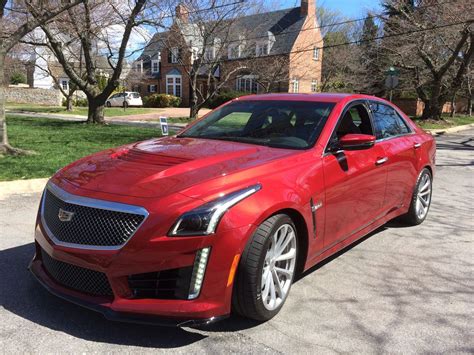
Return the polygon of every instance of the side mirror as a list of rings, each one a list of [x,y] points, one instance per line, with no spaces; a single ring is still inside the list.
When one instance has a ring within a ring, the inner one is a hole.
[[[360,150],[367,149],[371,147],[375,144],[376,137],[372,135],[362,134],[347,134],[339,139],[339,144],[342,150]]]

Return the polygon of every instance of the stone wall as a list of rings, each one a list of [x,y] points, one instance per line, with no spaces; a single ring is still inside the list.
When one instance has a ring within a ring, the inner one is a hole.
[[[16,87],[6,87],[6,102],[11,103],[19,103],[40,105],[61,106],[62,102],[62,95],[59,90],[49,89],[32,88]]]

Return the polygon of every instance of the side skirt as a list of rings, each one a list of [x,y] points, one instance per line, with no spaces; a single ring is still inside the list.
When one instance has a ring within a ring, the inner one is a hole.
[[[389,221],[405,213],[404,209],[398,209],[389,213],[383,217],[376,220],[374,222],[332,246],[325,250],[321,253],[312,258],[307,261],[305,266],[304,271],[306,271],[317,264],[348,246],[352,244],[361,238],[367,235],[385,224]]]

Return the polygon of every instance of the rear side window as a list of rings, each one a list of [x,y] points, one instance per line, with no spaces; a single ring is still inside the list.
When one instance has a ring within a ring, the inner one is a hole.
[[[384,104],[376,102],[371,102],[370,106],[373,117],[375,129],[375,134],[377,139],[382,139],[401,135],[409,133],[411,131],[407,125],[394,109]]]

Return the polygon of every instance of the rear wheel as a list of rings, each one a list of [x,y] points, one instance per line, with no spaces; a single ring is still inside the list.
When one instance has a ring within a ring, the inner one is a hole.
[[[427,168],[423,169],[418,178],[413,194],[409,211],[406,215],[402,216],[404,221],[411,225],[416,225],[420,224],[425,220],[429,210],[431,202],[432,192],[432,177],[430,172]]]
[[[294,276],[297,257],[297,238],[296,229],[292,220],[287,215],[279,214],[269,218],[260,225],[250,240],[243,253],[239,264],[239,268],[234,287],[233,306],[236,312],[246,317],[261,321],[269,320],[280,311],[289,293]]]

